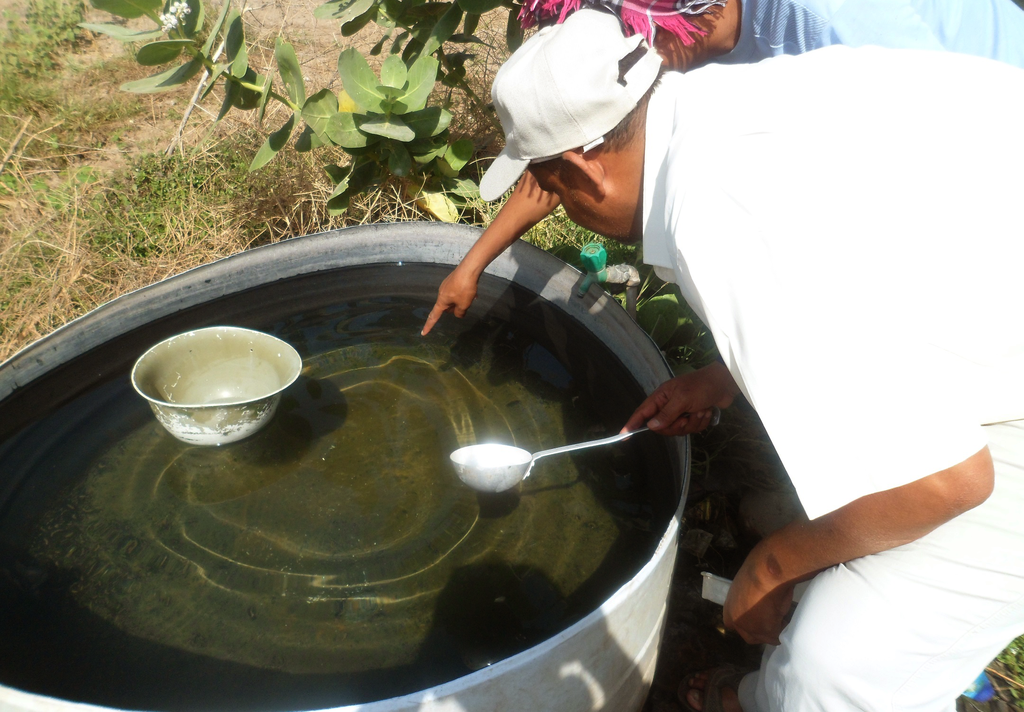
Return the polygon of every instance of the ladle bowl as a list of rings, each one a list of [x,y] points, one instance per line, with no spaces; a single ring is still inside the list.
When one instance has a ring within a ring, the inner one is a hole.
[[[536,460],[548,456],[565,453],[581,449],[613,444],[648,430],[646,426],[636,430],[608,437],[531,453],[524,449],[502,444],[488,443],[466,446],[451,453],[450,458],[460,479],[474,490],[496,493],[510,489],[528,477]]]
[[[153,346],[136,361],[131,376],[132,385],[139,394],[148,401],[159,423],[174,437],[189,444],[216,445],[231,443],[250,436],[269,423],[275,412],[283,390],[296,380],[302,368],[302,361],[296,350],[284,341],[263,332],[237,327],[218,326],[195,330],[176,335]]]

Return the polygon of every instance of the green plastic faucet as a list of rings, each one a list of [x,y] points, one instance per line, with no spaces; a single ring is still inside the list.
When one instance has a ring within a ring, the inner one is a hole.
[[[607,259],[607,252],[601,244],[593,242],[583,247],[580,254],[581,262],[587,273],[579,289],[579,296],[583,296],[593,283],[602,284],[607,277],[606,265]]]

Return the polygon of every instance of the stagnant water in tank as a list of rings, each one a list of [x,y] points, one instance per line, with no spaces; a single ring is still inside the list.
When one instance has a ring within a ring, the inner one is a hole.
[[[672,511],[672,485],[649,474],[652,434],[613,447],[542,460],[519,489],[503,495],[479,496],[456,480],[447,455],[460,446],[483,441],[507,442],[533,451],[612,433],[634,404],[604,394],[596,379],[622,377],[606,368],[593,343],[563,338],[561,358],[536,330],[493,318],[459,323],[449,318],[426,340],[417,334],[431,303],[409,298],[356,299],[279,319],[265,329],[297,346],[305,361],[302,377],[286,392],[271,426],[247,440],[223,447],[187,446],[165,433],[122,377],[97,386],[34,425],[0,456],[23,470],[20,487],[3,509],[0,521],[0,683],[35,692],[110,706],[147,709],[304,709],[384,699],[438,684],[492,663],[549,637],[595,608],[649,558]]]

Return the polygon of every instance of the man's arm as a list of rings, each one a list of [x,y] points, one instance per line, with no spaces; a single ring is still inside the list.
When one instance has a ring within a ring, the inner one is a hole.
[[[909,543],[925,535],[944,523],[984,502],[993,491],[994,473],[990,452],[985,448],[958,465],[896,488],[862,497],[830,513],[813,520],[795,521],[764,539],[751,551],[734,580],[725,604],[724,619],[726,627],[737,630],[748,643],[778,644],[784,618],[791,607],[793,586],[832,566]]]
[[[462,318],[475,298],[480,275],[493,260],[542,219],[553,211],[559,203],[558,197],[541,189],[530,172],[526,171],[509,198],[499,211],[494,220],[455,269],[441,284],[436,302],[427,319],[421,334],[426,336],[444,313],[450,311],[458,318]]]
[[[678,376],[665,382],[641,403],[623,427],[621,432],[632,431],[646,424],[652,430],[664,436],[679,436],[701,431],[710,425],[714,408],[724,409],[731,404],[740,391],[725,365],[717,362],[698,370]]]

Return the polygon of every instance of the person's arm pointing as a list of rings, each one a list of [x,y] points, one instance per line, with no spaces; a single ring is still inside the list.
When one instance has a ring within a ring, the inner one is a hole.
[[[541,189],[527,170],[493,221],[454,270],[440,285],[436,302],[430,313],[420,335],[427,335],[445,312],[452,312],[457,318],[462,318],[476,297],[479,278],[484,270],[493,260],[537,223],[553,211],[559,203],[558,197]]]

